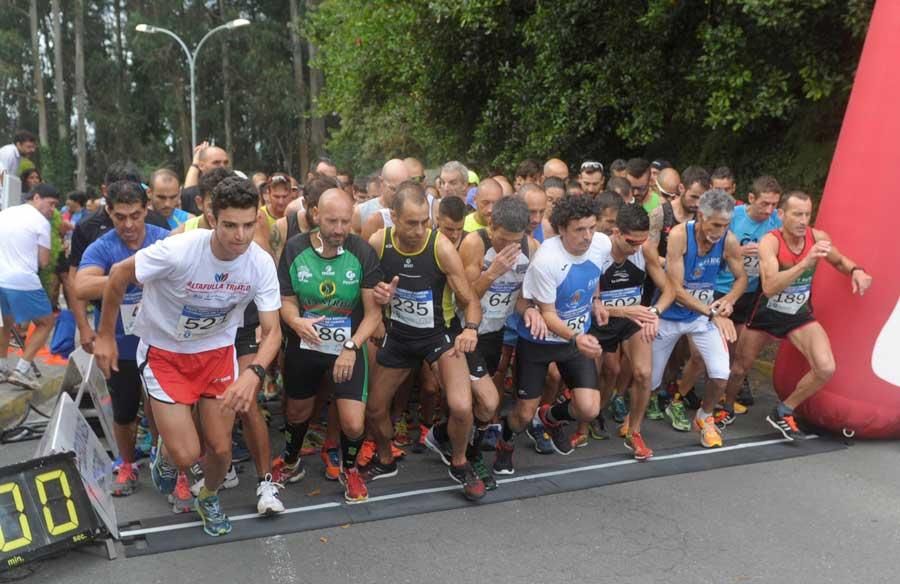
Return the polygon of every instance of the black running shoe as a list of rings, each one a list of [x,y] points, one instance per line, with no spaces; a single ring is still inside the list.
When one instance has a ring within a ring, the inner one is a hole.
[[[465,498],[471,501],[475,501],[483,498],[486,492],[486,487],[484,483],[478,476],[470,463],[466,461],[465,465],[457,466],[450,465],[449,470],[449,474],[451,478],[462,485]]]
[[[513,446],[499,439],[496,447],[495,456],[493,467],[493,472],[497,474],[506,475],[510,475],[514,474],[515,470],[513,463],[513,454],[514,450]]]
[[[490,469],[485,463],[483,457],[480,452],[476,456],[469,460],[471,465],[479,479],[481,479],[484,484],[486,491],[491,491],[496,489],[498,485]]]
[[[774,408],[766,419],[770,424],[782,433],[785,438],[791,441],[804,439],[806,437],[805,433],[801,431],[797,425],[793,415],[787,415],[783,416],[779,415],[777,408]]]
[[[702,403],[702,399],[698,396],[695,389],[693,389],[686,394],[681,397],[686,408],[696,410],[700,408]]]
[[[748,407],[754,405],[755,402],[749,382],[749,379],[745,377],[738,394],[735,400],[740,404]]]
[[[542,405],[538,412],[540,419],[545,428],[545,431],[550,435],[552,447],[558,454],[566,456],[573,452],[574,448],[569,439],[565,435],[563,423],[552,423],[547,419],[547,415],[550,409],[550,405]]]
[[[398,468],[396,460],[386,463],[381,462],[376,453],[372,458],[369,464],[360,469],[360,473],[364,480],[367,482],[384,478],[395,477],[398,473]]]

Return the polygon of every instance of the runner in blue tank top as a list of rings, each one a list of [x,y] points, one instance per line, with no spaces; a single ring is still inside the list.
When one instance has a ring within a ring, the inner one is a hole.
[[[709,190],[701,197],[696,220],[677,226],[670,231],[666,261],[666,272],[675,292],[676,303],[661,314],[658,334],[653,347],[653,369],[651,387],[656,388],[661,382],[666,364],[677,341],[683,336],[688,335],[705,363],[709,380],[706,389],[702,407],[698,409],[693,426],[701,432],[701,444],[705,447],[718,447],[722,445],[721,435],[716,427],[712,413],[722,395],[729,373],[728,349],[723,340],[731,342],[735,339],[734,324],[727,318],[731,313],[735,301],[742,294],[746,286],[746,279],[737,238],[727,230],[735,207],[733,198],[723,191]],[[735,283],[730,293],[715,301],[713,295],[717,273],[726,262],[735,275]],[[676,394],[674,401],[680,400],[680,395]]]

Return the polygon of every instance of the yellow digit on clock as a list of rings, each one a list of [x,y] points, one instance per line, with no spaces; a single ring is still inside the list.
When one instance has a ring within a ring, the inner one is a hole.
[[[19,527],[22,534],[20,537],[7,541],[0,524],[0,552],[9,552],[28,545],[32,542],[32,537],[29,523],[24,511],[24,504],[19,485],[14,482],[11,482],[0,485],[0,496],[10,494],[13,500],[13,504],[18,516]]]
[[[77,528],[79,524],[78,518],[74,503],[71,498],[71,491],[66,474],[62,470],[58,469],[37,475],[34,479],[40,501],[43,507],[43,512],[44,518],[48,531],[52,536],[56,536],[64,534]],[[50,510],[47,505],[48,501],[45,484],[54,480],[59,481],[63,494],[66,499],[66,508],[69,520],[65,523],[58,525],[55,524]]]

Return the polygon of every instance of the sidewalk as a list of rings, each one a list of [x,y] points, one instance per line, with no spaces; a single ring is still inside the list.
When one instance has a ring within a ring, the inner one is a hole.
[[[41,373],[41,389],[34,391],[26,390],[8,383],[0,383],[0,431],[8,430],[18,424],[27,415],[29,403],[33,405],[42,411],[50,410],[61,388],[68,361],[57,356],[52,355],[44,348],[39,353],[35,362]],[[13,366],[22,352],[18,349],[11,347],[8,356],[9,361]]]

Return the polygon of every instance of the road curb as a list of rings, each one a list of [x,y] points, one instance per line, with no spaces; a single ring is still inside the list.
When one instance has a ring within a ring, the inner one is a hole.
[[[34,391],[21,389],[6,383],[0,386],[0,431],[5,431],[15,426],[27,414],[29,403],[43,410],[41,406],[54,399],[61,389],[64,376],[65,369],[57,367],[42,367],[41,388]]]

